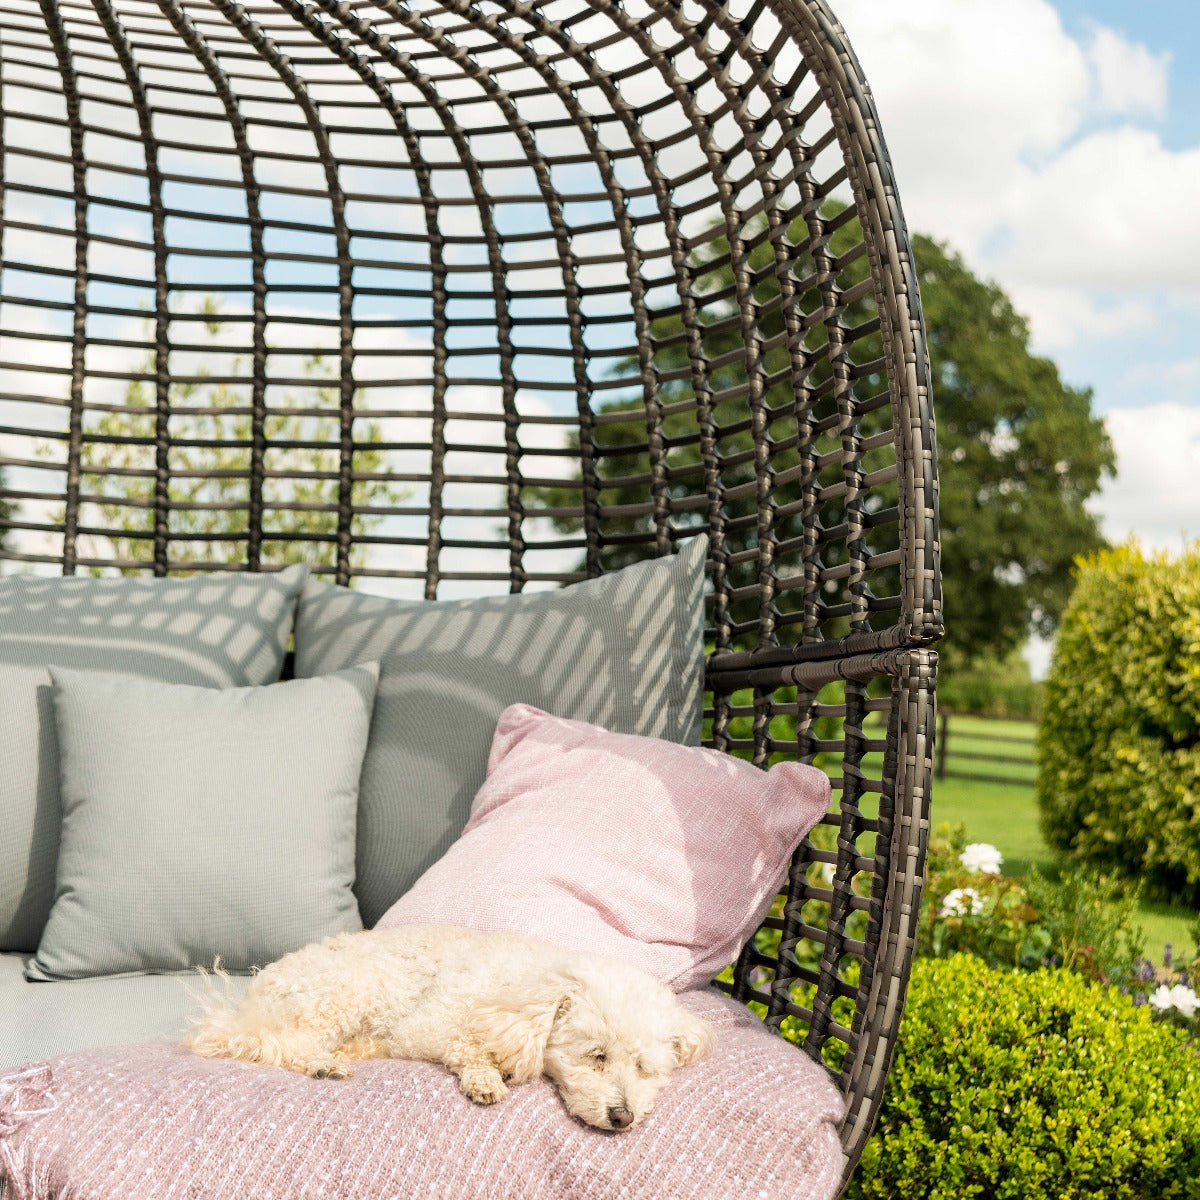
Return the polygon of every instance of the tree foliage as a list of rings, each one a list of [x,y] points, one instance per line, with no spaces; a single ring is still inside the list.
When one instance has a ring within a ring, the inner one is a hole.
[[[1200,544],[1174,559],[1129,545],[1098,553],[1079,564],[1078,584],[1061,623],[1045,691],[1045,713],[1039,729],[1037,791],[1044,833],[1051,846],[1078,859],[1144,879],[1163,894],[1200,900]]]
[[[959,256],[931,238],[917,235],[914,249],[929,338],[941,471],[942,544],[948,653],[953,664],[989,655],[1002,658],[1024,642],[1031,625],[1048,633],[1066,600],[1073,557],[1102,545],[1096,519],[1084,506],[1115,462],[1102,422],[1091,413],[1091,390],[1064,385],[1053,362],[1030,352],[1028,325],[998,286],[975,277]],[[705,303],[704,349],[714,392],[732,391],[736,398],[717,402],[714,414],[725,459],[736,464],[724,472],[725,488],[754,480],[753,444],[738,383],[746,378],[741,336],[734,314],[732,266],[704,274],[706,292],[724,298]],[[770,437],[786,438],[792,399],[771,249],[764,241],[750,254],[768,373],[779,373],[765,400],[773,413]],[[645,429],[634,421],[602,425],[603,449],[598,465],[606,508],[645,502],[645,486],[620,481],[648,470]],[[693,396],[680,317],[668,314],[654,323],[655,362],[665,406]],[[693,418],[680,411],[666,416],[663,427],[676,496],[701,490],[685,466],[701,459]],[[818,321],[805,338],[814,358],[808,384],[819,393],[831,374]],[[842,221],[829,243],[835,256],[846,254],[861,240],[857,221]],[[867,277],[868,259],[849,255],[837,281],[844,291]],[[883,355],[877,332],[854,343],[854,361],[869,365]],[[652,551],[642,543],[611,548],[606,565],[615,566]],[[866,411],[859,418],[864,438],[889,428],[889,414]],[[874,310],[865,299],[848,307],[843,323],[852,328],[872,319]],[[532,503],[559,507],[571,501],[563,490],[535,489]],[[855,384],[857,395],[870,396],[883,388],[882,376],[865,370]],[[895,484],[874,487],[867,512],[895,503]],[[776,502],[784,507],[799,497],[799,481],[777,483]],[[606,521],[606,528],[634,532],[648,527],[648,517]],[[643,407],[639,395],[604,404],[601,413]],[[795,452],[780,451],[771,460],[778,474],[797,463]],[[732,503],[729,517],[753,514],[753,497]],[[821,298],[814,290],[800,299],[805,311],[820,309]],[[580,519],[560,516],[555,523],[563,530],[579,529]],[[704,259],[721,259],[724,246],[719,242],[703,251]],[[826,566],[844,548],[831,541],[825,548]]]
[[[172,437],[169,495],[173,561],[242,562],[246,557],[252,424],[245,387],[220,380],[170,384]],[[267,480],[263,558],[274,565],[302,562],[314,566],[334,563],[338,489],[339,404],[336,378],[324,358],[314,354],[303,361],[302,373],[312,384],[286,394],[265,418],[266,468],[283,473]],[[120,408],[99,414],[82,446],[82,492],[102,498],[92,511],[108,535],[89,535],[95,549],[117,560],[145,560],[150,555],[155,479],[146,469],[153,453],[144,442],[155,435],[154,387],[139,377],[128,384]],[[356,427],[355,471],[367,475],[386,469],[379,423],[360,421]],[[217,305],[209,298],[202,309],[208,334],[214,341],[212,361],[196,373],[208,376],[216,363],[225,378],[244,374],[244,361],[219,349]],[[395,504],[408,493],[385,480],[359,480],[352,485],[355,506]],[[381,518],[358,512],[352,519],[352,536],[359,537],[378,525]],[[138,375],[153,376],[156,360],[152,351],[138,368]],[[356,543],[351,554],[352,566],[363,566],[365,547]]]
[[[986,653],[1001,655],[1022,643],[1031,625],[1050,634],[1070,594],[1073,559],[1102,545],[1097,520],[1084,506],[1116,464],[1102,421],[1091,413],[1091,390],[1064,384],[1053,361],[1030,352],[1028,324],[997,285],[977,279],[958,256],[930,238],[918,235],[913,242],[929,340],[940,457],[942,544],[950,664]]]

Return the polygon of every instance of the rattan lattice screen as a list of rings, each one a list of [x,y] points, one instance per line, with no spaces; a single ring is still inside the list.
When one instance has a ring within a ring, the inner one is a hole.
[[[835,776],[836,809],[799,852],[784,897],[725,985],[837,1069],[850,1101],[843,1137],[851,1166],[873,1122],[902,1004],[924,863],[939,592],[935,455],[923,333],[909,246],[872,102],[842,31],[821,0],[259,0],[6,0],[0,13],[0,556],[7,571],[256,570],[299,558],[337,582],[418,598],[553,586],[625,564],[704,530],[710,535],[710,740],[763,764],[783,754],[818,762]]]

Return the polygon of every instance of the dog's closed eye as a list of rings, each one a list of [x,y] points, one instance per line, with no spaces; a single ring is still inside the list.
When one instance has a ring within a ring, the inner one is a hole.
[[[601,1049],[589,1052],[587,1056],[598,1069],[605,1066],[607,1062],[607,1053]]]

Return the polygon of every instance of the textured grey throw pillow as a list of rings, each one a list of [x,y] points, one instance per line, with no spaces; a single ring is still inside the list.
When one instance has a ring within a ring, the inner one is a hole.
[[[324,677],[257,688],[212,689],[137,680],[121,675],[50,668],[61,757],[62,830],[54,905],[27,978],[38,980],[185,970],[220,958],[235,972],[267,963],[318,938],[362,927],[352,888],[359,779],[379,670],[372,662]]]
[[[525,702],[556,715],[590,722],[615,731],[697,744],[700,735],[703,679],[703,580],[708,538],[698,535],[673,556],[648,561],[559,590],[458,601],[408,602],[371,596],[311,581],[301,595],[296,630],[296,676],[314,676],[369,659],[381,662],[381,677],[363,775],[360,802],[356,892],[364,921],[370,927],[462,833],[474,794],[484,781],[488,753],[499,713],[510,704]]]
[[[232,573],[182,579],[13,577],[0,580],[0,950],[32,951],[38,944],[52,902],[60,823],[58,755],[47,665],[117,671],[144,678],[218,688],[266,684],[278,679],[292,627],[296,602],[307,568],[295,565],[277,573]]]

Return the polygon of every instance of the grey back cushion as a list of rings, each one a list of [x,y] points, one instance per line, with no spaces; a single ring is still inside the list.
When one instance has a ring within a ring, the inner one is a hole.
[[[363,927],[352,890],[359,781],[379,669],[373,662],[324,677],[260,687],[216,690],[50,667],[61,756],[62,829],[55,900],[28,977],[42,981],[129,973],[182,971],[220,959],[231,970],[249,970],[324,937]]]
[[[356,890],[364,922],[370,927],[459,836],[468,818],[471,800],[482,783],[497,717],[510,703],[525,702],[556,715],[588,721],[613,730],[696,744],[700,739],[703,679],[703,580],[708,538],[698,535],[673,556],[648,561],[559,590],[457,601],[411,602],[377,597],[311,581],[301,594],[296,631],[296,676],[321,675],[368,658],[381,663],[381,676],[361,785]]]
[[[234,573],[185,579],[12,577],[0,579],[0,950],[32,951],[38,944],[53,898],[60,822],[58,755],[47,665],[118,671],[145,678],[217,688],[265,684],[278,679],[292,630],[296,601],[308,569],[295,565],[277,573]]]

